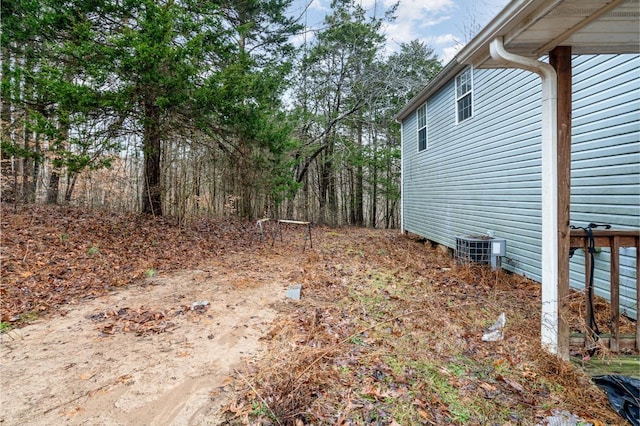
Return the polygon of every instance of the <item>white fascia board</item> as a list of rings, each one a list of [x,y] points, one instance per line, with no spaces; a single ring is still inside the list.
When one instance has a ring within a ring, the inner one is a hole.
[[[485,50],[491,41],[496,38],[506,26],[513,21],[515,17],[523,6],[523,3],[529,3],[531,1],[513,0],[481,30],[475,37],[460,50],[456,56],[457,60],[468,61],[476,55],[481,50]]]
[[[545,6],[541,9],[548,10],[556,6],[564,0],[513,0],[493,19],[466,45],[460,50],[456,56],[458,62],[466,64],[472,64],[477,67],[485,60],[490,58],[489,47],[491,42],[497,37],[505,37],[505,45],[508,43],[507,33],[512,32],[519,27],[523,29],[531,25],[533,21],[529,15],[535,10]],[[519,34],[522,31],[514,31]]]

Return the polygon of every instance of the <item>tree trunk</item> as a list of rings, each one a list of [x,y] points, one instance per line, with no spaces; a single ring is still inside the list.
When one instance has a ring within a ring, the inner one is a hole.
[[[0,80],[0,100],[2,104],[0,110],[0,118],[2,129],[1,137],[3,142],[7,143],[11,142],[11,81],[11,62],[10,49],[4,49],[1,56],[1,62],[2,80]],[[0,171],[1,175],[0,179],[4,181],[8,180],[13,174],[12,162],[11,158],[7,156],[5,150],[0,150]],[[6,186],[1,192],[3,201],[12,201],[16,194],[7,194],[7,190]],[[14,188],[16,182],[14,180]]]
[[[54,168],[51,172],[49,180],[47,191],[47,195],[46,200],[47,204],[57,204],[59,195],[59,185],[60,175],[58,170]]]
[[[329,224],[334,226],[339,224],[340,222],[338,206],[337,188],[336,181],[336,177],[334,170],[333,162],[331,162],[330,170],[333,171],[329,175],[328,199],[329,215]]]
[[[364,226],[364,202],[363,163],[364,158],[363,145],[363,138],[361,114],[358,114],[357,131],[357,142],[358,158],[355,176],[355,218],[354,225],[359,226]]]
[[[373,157],[371,165],[371,202],[370,223],[370,227],[375,228],[376,226],[377,213],[378,177],[378,169],[377,164],[378,158],[376,138],[374,136],[373,148],[372,146]]]
[[[353,225],[356,223],[356,207],[355,186],[354,171],[352,165],[348,165],[346,173],[347,175],[347,182],[343,188],[343,192],[347,193],[348,201],[348,224]]]
[[[296,194],[294,194],[294,195],[286,200],[285,218],[291,219],[294,218],[294,207],[296,200]]]
[[[26,158],[24,148],[24,135],[25,137],[24,126],[29,118],[27,107],[24,96],[25,96],[24,88],[26,79],[24,71],[25,63],[25,46],[20,46],[16,49],[14,61],[14,68],[16,72],[13,79],[13,98],[17,104],[17,109],[22,109],[22,121],[20,124],[20,112],[16,114],[16,118],[13,123],[14,127],[12,134],[12,142],[16,147],[20,146],[20,141],[22,138],[22,152],[13,158],[14,176],[14,201],[24,201],[24,190],[25,184],[23,171],[25,166]],[[22,125],[22,130],[19,129]]]
[[[159,109],[156,105],[146,104],[145,109],[144,136],[143,155],[144,153],[144,181],[142,198],[143,202],[142,212],[156,216],[162,216],[161,164],[161,141],[159,125]]]
[[[32,174],[33,184],[33,191],[28,200],[31,204],[36,202],[36,195],[38,191],[38,184],[40,173],[40,168],[42,161],[41,151],[40,136],[37,132],[34,137],[34,147],[33,164],[32,162],[33,170]]]
[[[74,172],[70,172],[70,173],[67,177],[67,186],[65,192],[65,196],[64,198],[65,204],[69,204],[71,200],[72,194],[74,190],[77,180],[78,174],[80,173]]]
[[[203,172],[202,169],[201,163],[198,158],[194,158],[195,164],[195,168],[193,178],[193,189],[192,191],[194,195],[194,208],[195,214],[197,217],[200,213],[200,207],[201,185],[201,176]]]
[[[320,166],[319,197],[320,222],[325,224],[334,225],[337,223],[336,216],[339,214],[337,206],[336,186],[333,154],[335,144],[333,135],[331,135],[323,156],[323,160]]]
[[[243,218],[252,219],[254,218],[253,205],[253,193],[252,189],[253,185],[253,174],[250,162],[250,149],[243,145],[239,167],[240,198],[239,201],[239,216]]]
[[[319,181],[319,221],[324,224],[328,224],[327,220],[328,216],[327,212],[328,196],[329,179],[330,169],[330,162],[326,157],[320,166]],[[324,157],[328,156],[325,152]]]
[[[23,128],[23,145],[25,154],[24,161],[24,165],[22,171],[22,180],[23,184],[22,193],[22,200],[25,202],[35,201],[35,182],[34,178],[35,156],[35,147],[30,146],[33,134],[29,127],[31,118],[29,112],[29,103],[33,102],[35,98],[34,93],[34,81],[33,77],[34,65],[34,59],[31,54],[25,53],[24,90],[23,96],[25,103],[24,108],[26,113]]]
[[[390,187],[397,182],[394,182],[392,169],[394,164],[391,149],[392,151],[392,138],[387,134],[386,143],[386,148],[385,152],[386,160],[385,165],[386,179],[385,186]],[[387,189],[385,192],[385,228],[388,229],[392,228],[393,218],[395,206],[395,196]],[[392,201],[391,197],[392,195],[394,198]],[[396,183],[400,184],[402,183],[398,182]]]
[[[10,139],[11,109],[11,62],[10,49],[4,49],[1,56],[1,63],[2,79],[0,82],[0,92],[2,107],[0,111],[0,118],[2,122],[2,138],[8,140]]]
[[[60,165],[56,163],[62,162],[59,157],[52,160],[53,163],[48,185],[46,201],[49,204],[57,204],[59,197],[60,171]],[[59,141],[56,141],[56,144],[64,144],[67,142],[69,134],[69,120],[67,115],[63,112],[59,112],[58,119],[60,130]]]

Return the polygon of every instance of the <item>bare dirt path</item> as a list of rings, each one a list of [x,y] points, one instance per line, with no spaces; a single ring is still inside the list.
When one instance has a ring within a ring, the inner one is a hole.
[[[284,301],[290,268],[282,267],[283,259],[273,262],[267,256],[259,261],[246,259],[239,255],[237,259],[226,259],[205,268],[146,279],[144,283],[116,291],[73,308],[65,316],[45,319],[3,335],[0,350],[2,362],[0,381],[2,403],[0,421],[4,425],[94,424],[109,425],[185,425],[218,424],[217,411],[232,396],[228,385],[234,369],[255,358],[263,348],[259,338],[267,333],[276,314],[273,304]],[[138,334],[107,326],[95,320],[105,313],[124,312],[122,308],[166,312],[164,324],[168,332]],[[210,302],[206,308],[184,309],[201,300]]]

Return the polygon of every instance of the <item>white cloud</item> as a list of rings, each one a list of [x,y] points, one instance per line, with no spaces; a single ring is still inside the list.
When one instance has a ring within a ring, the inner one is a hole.
[[[441,61],[444,65],[445,64],[452,60],[462,47],[464,47],[464,44],[459,43],[452,46],[443,48],[442,51],[443,53],[441,57]]]
[[[456,35],[451,33],[450,33],[433,36],[428,36],[422,39],[422,40],[434,49],[438,55],[440,61],[444,64],[448,63],[460,50],[464,45]]]
[[[449,62],[463,46],[461,36],[456,34],[464,19],[463,11],[468,9],[468,2],[461,0],[402,0],[396,13],[397,17],[395,22],[386,26],[386,32],[387,38],[390,43],[389,50],[396,50],[399,45],[417,39],[431,46],[443,63]],[[363,0],[370,4],[374,4],[376,0]],[[389,4],[395,0],[379,0]]]
[[[309,5],[309,10],[315,10],[325,12],[325,13],[330,11],[330,5],[328,4],[323,4],[323,0],[312,0],[310,6]],[[309,0],[304,0],[307,1]]]
[[[290,40],[293,45],[298,47],[303,45],[306,43],[310,43],[315,37],[315,33],[311,27],[306,27],[306,31],[302,31],[299,33],[291,37]]]
[[[457,44],[459,39],[453,34],[443,34],[442,35],[426,37],[425,40],[427,43],[433,47],[437,47],[445,45],[445,46],[449,46],[453,44]]]
[[[384,30],[388,40],[392,41],[398,44],[410,42],[412,40],[419,38],[419,36],[410,25],[400,24],[394,22],[385,25]]]
[[[418,39],[432,44],[430,41],[424,38],[425,29],[439,24],[450,19],[455,8],[455,3],[451,0],[405,0],[400,2],[396,15],[397,17],[395,21],[385,26],[385,32],[389,41],[396,45]],[[373,6],[376,0],[365,0],[369,7]],[[394,0],[384,0],[386,6],[393,4]],[[395,49],[391,46],[391,50]]]
[[[396,13],[398,22],[415,22],[422,28],[422,21],[440,21],[441,15],[448,15],[455,7],[453,0],[403,0],[400,4]]]
[[[452,19],[452,15],[446,14],[447,15],[434,16],[426,17],[420,20],[419,27],[419,28],[424,29],[435,26],[439,24],[449,20]]]

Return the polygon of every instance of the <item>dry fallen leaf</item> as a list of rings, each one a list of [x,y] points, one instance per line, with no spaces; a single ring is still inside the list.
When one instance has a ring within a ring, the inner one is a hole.
[[[500,374],[497,378],[505,383],[518,392],[522,392],[521,393],[525,392],[525,391],[524,387],[514,380],[507,377],[505,377],[501,375]]]
[[[132,377],[133,376],[126,374],[128,375],[123,375],[118,377],[114,383],[121,383],[126,384],[130,382]]]
[[[419,415],[422,417],[426,420],[431,420],[431,416],[426,411],[422,410],[418,410]]]
[[[84,409],[80,406],[75,406],[77,407],[74,407],[69,410],[62,413],[65,416],[69,417],[73,417],[83,410]]]
[[[241,400],[235,399],[232,402],[225,407],[225,410],[230,412],[234,414],[237,414],[245,411],[245,404]]]
[[[93,377],[98,373],[96,372],[86,372],[88,373],[84,373],[79,376],[81,380],[87,380]]]

